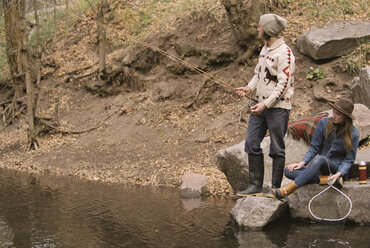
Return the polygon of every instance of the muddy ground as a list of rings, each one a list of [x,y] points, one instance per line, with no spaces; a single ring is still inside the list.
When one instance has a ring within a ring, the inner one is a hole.
[[[108,72],[121,67],[122,71],[107,84],[98,81],[93,77],[76,80],[72,79],[90,71],[72,72],[83,65],[77,55],[83,46],[87,53],[93,54],[97,44],[89,42],[88,33],[89,26],[82,22],[70,32],[75,32],[69,45],[57,45],[53,54],[45,55],[44,77],[41,83],[37,112],[38,116],[57,118],[60,123],[59,131],[50,132],[40,137],[41,148],[34,151],[27,151],[26,146],[27,139],[26,132],[27,126],[23,117],[0,133],[0,166],[35,173],[49,173],[105,182],[176,187],[181,186],[181,176],[188,171],[208,175],[209,194],[226,195],[233,193],[223,174],[215,167],[214,156],[219,149],[226,148],[244,140],[249,114],[245,108],[246,100],[237,96],[232,89],[219,84],[171,59],[140,45],[119,49],[110,54],[108,60]],[[243,53],[236,45],[227,19],[217,20],[203,13],[198,13],[176,23],[176,28],[170,31],[152,36],[147,41],[174,56],[184,59],[235,87],[244,86],[253,75],[254,66],[241,65],[234,62]],[[319,64],[298,52],[293,44],[298,34],[288,34],[285,39],[296,55],[295,91],[291,120],[317,113],[328,108],[326,99],[335,99],[340,96],[350,96],[350,83],[352,78],[342,71],[339,66],[341,59],[326,61]],[[315,81],[306,80],[307,69],[323,66],[327,72],[325,80]],[[1,96],[6,96],[8,90],[3,87]],[[79,134],[68,133],[70,130]]]

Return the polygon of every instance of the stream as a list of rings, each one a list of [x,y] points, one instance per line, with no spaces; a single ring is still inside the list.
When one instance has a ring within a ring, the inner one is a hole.
[[[205,197],[201,199],[180,199],[179,189],[173,189],[157,187],[127,186],[116,184],[106,184],[99,182],[87,182],[65,177],[58,177],[47,175],[33,175],[0,168],[0,247],[162,247],[326,247],[368,247],[370,239],[367,234],[370,230],[369,226],[354,226],[342,224],[315,224],[296,222],[286,218],[261,231],[238,231],[232,224],[229,213],[235,204],[235,200],[213,197]]]

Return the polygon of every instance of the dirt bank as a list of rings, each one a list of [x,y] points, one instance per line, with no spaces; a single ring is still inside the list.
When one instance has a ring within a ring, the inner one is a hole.
[[[115,81],[108,85],[100,83],[93,78],[71,81],[66,81],[65,77],[72,68],[78,68],[81,61],[76,54],[81,47],[93,47],[82,31],[90,28],[81,22],[74,30],[76,36],[83,36],[65,50],[57,50],[48,58],[53,60],[53,66],[44,69],[46,77],[41,83],[39,100],[37,110],[40,117],[55,117],[56,111],[62,132],[48,133],[40,138],[41,148],[35,151],[26,151],[26,124],[24,119],[19,119],[17,123],[8,127],[0,133],[0,166],[37,173],[48,173],[77,177],[82,179],[143,185],[159,185],[177,187],[181,184],[181,176],[187,171],[208,175],[209,194],[227,195],[233,192],[223,174],[217,169],[213,160],[216,151],[240,142],[244,139],[249,114],[242,110],[246,103],[244,99],[237,97],[233,90],[215,83],[170,59],[139,46],[120,49],[109,55],[110,69],[122,66],[128,67],[126,74],[121,74],[120,81]],[[176,23],[176,29],[150,37],[147,42],[159,46],[172,54],[183,58],[236,87],[243,85],[252,77],[253,66],[239,65],[234,62],[240,51],[233,40],[231,29],[225,17],[220,21],[203,13],[198,13]],[[338,59],[319,65],[326,68],[327,77],[325,82],[311,81],[306,80],[307,68],[319,66],[315,62],[297,52],[294,46],[295,35],[288,34],[286,40],[293,50],[297,60],[296,85],[291,116],[292,120],[328,109],[327,103],[315,100],[314,89],[332,99],[342,95],[349,96],[350,92],[349,82],[352,79],[338,68]],[[130,78],[141,86],[134,90],[127,82]],[[79,134],[67,133],[72,131]]]

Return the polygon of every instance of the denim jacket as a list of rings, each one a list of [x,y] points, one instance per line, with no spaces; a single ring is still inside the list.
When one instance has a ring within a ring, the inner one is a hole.
[[[352,139],[353,149],[347,152],[345,146],[344,135],[336,137],[333,132],[330,136],[329,140],[326,139],[326,129],[328,121],[331,117],[321,119],[315,131],[308,151],[302,159],[307,165],[317,154],[325,156],[329,160],[331,164],[334,164],[338,166],[338,172],[341,172],[343,176],[348,172],[353,162],[355,161],[357,149],[358,147],[360,134],[356,127],[353,126],[351,135]]]

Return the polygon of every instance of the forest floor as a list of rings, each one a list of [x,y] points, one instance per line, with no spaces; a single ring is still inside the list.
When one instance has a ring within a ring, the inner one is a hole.
[[[228,195],[233,193],[224,175],[216,167],[214,157],[217,151],[244,141],[249,114],[245,110],[246,100],[237,96],[233,90],[218,84],[191,70],[177,67],[177,62],[151,52],[141,46],[133,46],[112,51],[108,56],[109,69],[122,65],[129,55],[136,57],[129,62],[137,68],[124,75],[123,82],[130,79],[140,87],[133,87],[125,83],[102,84],[94,78],[65,81],[66,77],[78,68],[82,68],[96,60],[96,44],[91,34],[92,25],[82,21],[70,30],[71,38],[56,44],[53,52],[45,56],[45,61],[51,61],[49,66],[43,68],[44,77],[41,83],[37,111],[38,116],[55,117],[59,120],[61,132],[52,132],[42,135],[39,139],[41,146],[36,150],[27,150],[27,125],[24,118],[20,118],[15,124],[8,127],[0,133],[0,166],[35,173],[48,173],[112,183],[180,187],[181,177],[187,171],[204,174],[208,177],[209,194],[218,195]],[[275,11],[288,19],[293,27],[284,33],[285,39],[296,57],[295,92],[290,120],[294,120],[329,109],[326,99],[334,100],[341,96],[351,96],[351,76],[347,74],[340,65],[344,63],[344,57],[318,63],[298,52],[295,46],[295,41],[298,36],[308,30],[309,24],[306,17],[285,9]],[[211,55],[221,51],[240,51],[232,36],[232,31],[225,14],[219,7],[218,17],[203,10],[189,12],[188,16],[170,23],[171,29],[151,35],[146,41],[175,55],[175,46],[186,47],[185,44],[199,51],[210,51]],[[253,74],[254,66],[240,65],[234,61],[226,63],[208,65],[203,67],[211,74],[236,87],[245,85]],[[316,81],[306,80],[308,69],[319,67],[325,70],[325,79]],[[189,62],[195,64],[201,63],[202,56],[189,56]],[[89,72],[89,68],[72,75],[76,77]],[[0,95],[4,98],[8,94],[7,89],[3,88]],[[297,28],[302,18],[306,18],[304,24],[300,24],[298,33]],[[353,20],[361,20],[362,16],[354,16]]]

